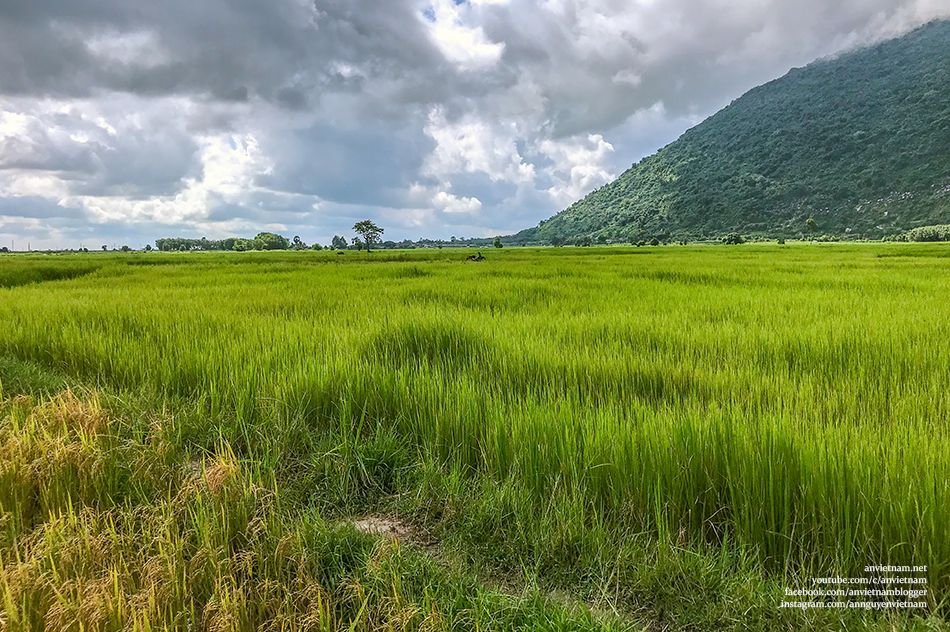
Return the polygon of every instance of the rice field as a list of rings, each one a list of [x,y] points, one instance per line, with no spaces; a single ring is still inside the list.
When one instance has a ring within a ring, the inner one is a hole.
[[[0,256],[0,388],[5,399],[0,429],[4,620],[26,629],[86,624],[74,629],[167,628],[202,625],[208,629],[586,629],[839,629],[843,626],[943,629],[950,588],[950,250],[941,244],[752,245],[491,250],[483,263],[465,262],[463,250],[251,253],[114,253]],[[861,577],[866,565],[927,566],[928,609],[912,613],[779,610],[782,591],[817,577]],[[370,512],[398,516],[440,544],[436,561],[420,547],[386,544],[347,527],[347,520]],[[83,585],[101,596],[96,618],[82,619]],[[477,579],[518,577],[517,598]],[[71,549],[72,565],[54,562],[56,547]],[[549,597],[568,590],[582,606]]]

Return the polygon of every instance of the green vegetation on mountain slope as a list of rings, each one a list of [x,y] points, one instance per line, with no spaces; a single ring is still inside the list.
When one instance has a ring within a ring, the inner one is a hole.
[[[586,196],[564,211],[519,235],[523,241],[564,239],[570,243],[584,239],[626,241],[661,236],[700,238],[733,232],[789,237],[812,233],[876,239],[923,225],[949,223],[950,214],[950,21],[930,23],[903,37],[790,71],[786,76],[752,90],[663,149],[630,168],[615,181]],[[816,220],[813,227],[805,226],[808,218]]]

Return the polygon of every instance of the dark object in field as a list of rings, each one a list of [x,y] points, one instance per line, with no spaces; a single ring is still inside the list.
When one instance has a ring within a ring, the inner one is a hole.
[[[481,261],[485,260],[485,257],[480,253],[482,252],[478,252],[477,256],[475,255],[470,255],[466,257],[467,262],[468,261]]]
[[[339,255],[343,255],[345,254],[344,251],[339,251],[335,254]]]

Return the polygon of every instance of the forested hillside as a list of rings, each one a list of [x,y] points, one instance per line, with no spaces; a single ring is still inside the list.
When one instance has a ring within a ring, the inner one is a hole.
[[[627,241],[652,238],[715,237],[733,231],[754,235],[789,236],[829,234],[855,238],[879,238],[924,225],[950,223],[950,22],[940,21],[926,25],[901,38],[811,64],[754,89],[655,154],[634,165],[613,182],[593,192],[559,214],[518,235],[521,240],[561,241]]]

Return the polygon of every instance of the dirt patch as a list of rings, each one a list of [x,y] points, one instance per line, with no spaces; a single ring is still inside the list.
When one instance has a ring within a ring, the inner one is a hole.
[[[351,523],[357,530],[365,533],[382,536],[391,539],[403,541],[415,541],[414,535],[415,529],[408,523],[393,519],[376,516],[366,516]]]
[[[374,515],[366,515],[347,522],[360,532],[378,536],[404,544],[410,544],[420,549],[440,564],[446,565],[439,542],[426,530],[417,524],[394,517]]]
[[[575,614],[584,611],[598,621],[633,625],[638,629],[643,629],[651,632],[671,629],[652,616],[645,617],[640,613],[625,612],[617,609],[617,597],[604,593],[598,598],[592,595],[580,596],[567,591],[539,587],[535,584],[530,585],[523,576],[515,574],[495,574],[482,571],[478,575],[478,581],[486,589],[515,598],[527,596],[534,590],[540,591],[546,598]],[[466,572],[466,563],[462,558],[442,549],[438,541],[419,525],[393,517],[366,515],[346,522],[361,532],[377,536],[403,544],[412,545],[428,556],[440,566],[453,572]]]

